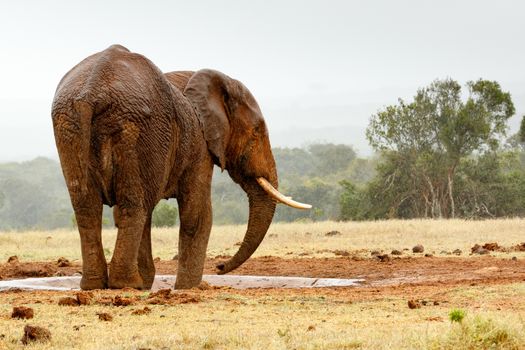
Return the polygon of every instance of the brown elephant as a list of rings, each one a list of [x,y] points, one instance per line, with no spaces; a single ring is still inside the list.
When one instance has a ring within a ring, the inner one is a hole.
[[[255,99],[241,83],[217,71],[179,72],[164,74],[148,59],[121,46],[114,45],[85,59],[67,73],[58,85],[52,107],[52,117],[57,149],[79,229],[83,262],[82,289],[115,288],[129,287],[148,290],[152,285],[155,273],[151,250],[151,217],[154,206],[163,198],[177,198],[180,217],[179,246],[179,263],[175,288],[190,288],[199,284],[202,278],[206,250],[212,222],[210,192],[213,163],[227,170],[233,180],[242,186],[249,198],[250,211],[248,227],[243,243],[233,258],[218,266],[219,273],[229,272],[247,260],[260,244],[272,220],[276,201],[303,207],[277,191],[277,174],[265,123]],[[113,206],[118,233],[114,251],[108,270],[101,241],[102,204]]]

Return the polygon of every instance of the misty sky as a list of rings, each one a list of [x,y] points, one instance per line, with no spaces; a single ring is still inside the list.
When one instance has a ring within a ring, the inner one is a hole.
[[[258,100],[269,127],[272,146],[299,146],[314,141],[342,142],[354,145],[362,155],[371,154],[363,135],[370,115],[386,105],[396,103],[398,97],[411,98],[418,87],[427,86],[433,79],[450,77],[462,83],[480,78],[499,81],[503,89],[512,93],[518,114],[512,121],[514,130],[525,110],[525,46],[523,42],[525,31],[525,3],[518,1],[328,1],[97,1],[0,1],[0,161],[29,159],[39,156],[56,157],[50,114],[50,108],[56,86],[63,75],[86,56],[117,43],[148,57],[163,71],[214,68],[244,82]]]

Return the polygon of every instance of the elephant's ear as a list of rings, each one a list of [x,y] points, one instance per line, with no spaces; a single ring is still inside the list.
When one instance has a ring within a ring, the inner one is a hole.
[[[226,150],[230,136],[230,129],[229,116],[230,110],[229,101],[228,84],[230,79],[224,74],[214,70],[204,69],[197,72],[191,76],[184,90],[184,95],[189,98],[197,112],[210,152],[217,158],[220,168],[224,170],[226,163]]]

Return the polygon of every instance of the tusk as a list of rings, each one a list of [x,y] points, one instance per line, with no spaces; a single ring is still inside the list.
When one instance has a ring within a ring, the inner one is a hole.
[[[311,205],[302,203],[295,201],[290,197],[285,196],[272,186],[266,179],[262,177],[255,178],[260,186],[272,197],[276,200],[291,207],[299,209],[311,209],[312,207]]]

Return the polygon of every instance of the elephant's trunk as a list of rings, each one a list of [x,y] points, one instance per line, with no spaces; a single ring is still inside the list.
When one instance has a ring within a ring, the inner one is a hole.
[[[276,205],[275,201],[261,188],[254,178],[250,179],[240,184],[248,195],[249,201],[249,218],[247,230],[242,243],[236,254],[229,260],[217,265],[218,273],[223,274],[227,273],[235,269],[245,262],[254,252],[263,240],[272,221]],[[277,187],[277,177],[275,173],[270,181],[274,187]]]

